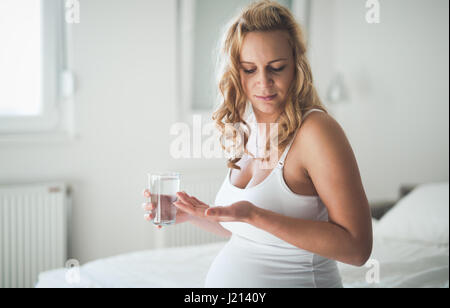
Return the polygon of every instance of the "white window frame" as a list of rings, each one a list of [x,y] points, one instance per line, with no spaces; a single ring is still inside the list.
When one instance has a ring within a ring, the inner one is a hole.
[[[41,58],[42,68],[41,72],[42,88],[41,94],[42,106],[42,114],[37,116],[4,116],[0,115],[0,141],[20,141],[29,139],[36,141],[35,136],[57,136],[67,135],[71,130],[69,126],[71,117],[70,112],[74,108],[69,108],[73,94],[73,76],[70,72],[68,50],[69,27],[65,21],[65,1],[41,0],[36,0],[41,2]]]

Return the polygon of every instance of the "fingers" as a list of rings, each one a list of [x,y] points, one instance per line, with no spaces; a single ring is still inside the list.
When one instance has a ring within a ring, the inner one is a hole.
[[[183,206],[186,208],[190,208],[194,203],[193,204],[193,199],[183,192],[176,193],[178,200],[173,204],[176,205],[178,208],[179,206],[177,205]]]
[[[155,208],[156,206],[152,203],[144,203],[143,202],[142,207],[146,213],[144,215],[144,219],[148,221],[150,221],[154,218],[154,214],[152,212]]]
[[[145,189],[143,192],[144,197],[150,198],[151,197],[151,193],[150,193],[149,189]]]
[[[153,215],[151,213],[148,213],[144,214],[144,219],[147,221],[151,221],[153,219]]]
[[[143,202],[142,207],[145,211],[149,212],[144,215],[144,219],[149,222],[153,220],[154,216],[154,214],[150,212],[153,211],[156,207],[154,203],[144,203]],[[144,197],[149,198],[151,198],[151,194],[149,190],[150,189],[144,189],[143,193]],[[158,229],[162,229],[162,226],[158,225],[156,225],[154,226]]]
[[[209,206],[200,200],[193,196],[189,196],[187,193],[183,192],[179,192],[176,194],[178,197],[180,199],[176,201],[181,201],[188,204],[192,205],[196,207],[203,207],[201,208],[209,207]]]
[[[152,221],[153,217],[154,219],[154,214],[150,213],[146,213],[144,216],[144,219],[149,222]],[[159,225],[154,225],[157,229],[161,229],[163,227]]]
[[[186,202],[182,200],[172,203],[177,207],[177,208],[184,212],[193,216],[202,217],[204,216],[204,207],[203,209],[199,207],[194,206],[191,202]]]
[[[196,198],[196,197],[192,196],[193,199],[199,203],[204,203]]]
[[[194,198],[193,198],[186,193],[184,192],[180,192],[176,193],[176,194],[179,199],[181,199],[181,201],[189,203],[193,203],[195,201]]]
[[[157,206],[153,203],[144,203],[143,202],[142,207],[145,211],[151,211],[155,209],[156,207]]]
[[[173,203],[176,207],[187,213],[192,215],[197,216],[197,214],[193,206],[191,206],[188,202],[187,204],[182,201],[177,201]]]

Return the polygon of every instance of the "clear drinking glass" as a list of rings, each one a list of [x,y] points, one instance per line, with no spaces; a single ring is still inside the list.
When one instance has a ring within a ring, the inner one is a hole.
[[[176,193],[180,191],[180,174],[175,172],[160,172],[148,174],[148,188],[151,194],[151,202],[156,206],[153,212],[154,216],[152,221],[154,225],[161,226],[166,226],[173,225],[176,219],[177,207],[172,204],[178,200]]]

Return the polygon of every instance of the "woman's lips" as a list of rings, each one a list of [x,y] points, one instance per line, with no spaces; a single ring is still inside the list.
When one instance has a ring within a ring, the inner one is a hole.
[[[271,96],[255,96],[257,99],[265,101],[270,101],[274,99],[277,95],[278,94],[275,94]]]

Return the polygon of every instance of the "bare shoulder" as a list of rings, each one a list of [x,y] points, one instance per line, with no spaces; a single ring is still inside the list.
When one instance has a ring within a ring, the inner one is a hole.
[[[317,159],[318,157],[325,158],[331,158],[339,153],[339,156],[351,159],[354,156],[350,144],[344,131],[340,124],[329,114],[321,112],[313,112],[303,122],[295,141],[297,147],[301,154],[302,167],[306,169],[312,165],[310,164],[323,164],[324,162]]]
[[[324,137],[332,135],[336,136],[340,134],[344,134],[343,130],[339,123],[329,114],[321,112],[313,112],[305,119],[299,131],[299,138],[304,142],[311,142],[312,137],[316,138],[320,137]]]

